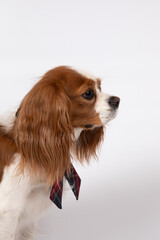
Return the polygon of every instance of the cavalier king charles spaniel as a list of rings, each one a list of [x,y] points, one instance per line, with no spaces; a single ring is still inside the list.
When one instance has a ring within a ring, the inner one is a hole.
[[[95,157],[97,148],[103,140],[104,126],[106,124],[115,117],[119,105],[120,99],[115,96],[111,96],[101,91],[101,80],[83,72],[81,72],[70,67],[60,66],[47,72],[42,78],[23,99],[16,113],[10,118],[0,120],[0,240],[29,240],[34,239],[34,233],[35,223],[40,213],[53,203],[49,199],[50,187],[56,182],[62,179],[65,173],[69,168],[73,159],[77,159],[81,162],[86,161],[88,162],[91,157]]]

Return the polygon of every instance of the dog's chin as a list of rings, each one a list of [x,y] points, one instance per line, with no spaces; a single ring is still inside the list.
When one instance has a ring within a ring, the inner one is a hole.
[[[116,117],[117,115],[118,110],[109,110],[109,112],[108,110],[105,118],[103,118],[102,123],[102,125],[91,125],[90,123],[90,127],[88,124],[89,127],[84,129],[87,130],[95,130],[93,129],[98,128],[106,125]]]
[[[119,111],[116,110],[112,110],[111,113],[110,120],[112,120],[117,116],[117,112]]]
[[[107,115],[105,123],[104,122],[105,125],[114,119],[117,115],[117,110],[109,110],[109,112],[107,112]]]

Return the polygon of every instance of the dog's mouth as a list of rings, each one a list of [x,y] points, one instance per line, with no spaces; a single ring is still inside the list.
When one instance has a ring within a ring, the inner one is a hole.
[[[106,124],[114,119],[117,115],[118,109],[110,109],[106,111],[106,120],[105,124]]]
[[[95,128],[95,127],[99,127],[103,125],[105,125],[112,120],[117,116],[118,109],[113,110],[115,109],[110,109],[106,111],[105,114],[105,120],[104,120],[102,125],[96,125],[90,124],[86,124],[84,127],[85,130],[91,130]]]
[[[90,129],[94,126],[91,124],[87,124],[86,126],[85,124],[85,129]]]
[[[110,113],[110,118],[109,116],[110,120],[110,121],[114,119],[117,115],[118,110],[111,110]]]

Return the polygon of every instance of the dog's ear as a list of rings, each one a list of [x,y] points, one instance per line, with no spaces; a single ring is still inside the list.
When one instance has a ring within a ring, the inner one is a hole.
[[[15,115],[16,119],[18,117],[20,109],[20,107],[19,107],[16,112]]]
[[[97,157],[97,152],[96,154],[97,149],[100,145],[103,140],[104,134],[104,127],[102,126],[100,127],[98,127],[92,130],[84,130],[80,135],[80,136],[77,141],[76,146],[76,154],[79,160],[81,161],[85,160],[88,162],[91,157]]]
[[[51,84],[48,82],[42,80],[36,84],[33,88],[26,96],[22,102],[18,111],[14,129],[15,139],[16,144],[22,157],[20,165],[21,170],[28,169],[36,175],[45,173],[46,177],[47,175],[48,184],[52,184],[55,180],[59,180],[63,177],[65,170],[69,169],[70,163],[70,151],[72,144],[72,139],[73,129],[70,120],[70,101],[65,93],[63,88],[60,83],[56,82]]]

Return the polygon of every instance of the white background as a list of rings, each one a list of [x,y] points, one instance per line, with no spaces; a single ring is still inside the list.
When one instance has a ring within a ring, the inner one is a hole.
[[[82,183],[79,202],[75,200],[71,190],[66,191],[63,198],[63,210],[58,209],[54,206],[40,219],[36,240],[66,239],[75,240],[89,239],[96,240],[160,240],[160,146],[159,142],[160,136],[160,16],[160,2],[155,0],[105,0],[83,0],[79,1],[69,0],[30,0],[26,1],[22,0],[0,0],[0,115],[16,106],[17,106],[28,91],[39,78],[43,74],[49,69],[59,65],[70,65],[85,69],[103,79],[103,91],[119,96],[121,100],[119,113],[116,119],[109,124],[101,151],[99,155],[99,162],[92,162],[89,167],[77,165],[76,168],[82,179]]]

